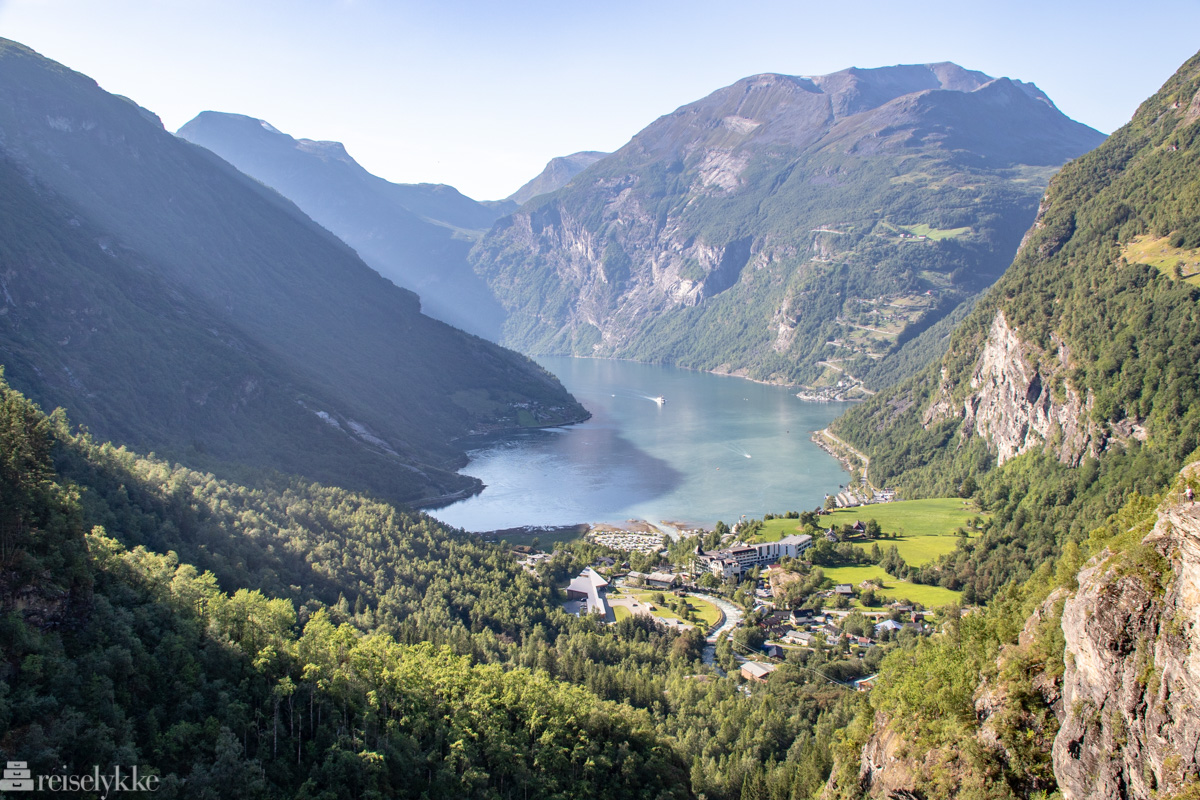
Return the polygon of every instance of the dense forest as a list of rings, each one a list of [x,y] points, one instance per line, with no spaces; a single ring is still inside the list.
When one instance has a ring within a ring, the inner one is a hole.
[[[251,489],[72,433],[65,414],[44,415],[18,392],[2,387],[3,638],[0,752],[29,762],[37,774],[72,774],[107,765],[142,764],[161,777],[168,796],[217,797],[233,780],[246,796],[359,797],[379,796],[554,797],[576,792],[598,797],[809,797],[830,774],[836,733],[853,717],[858,700],[837,678],[861,670],[840,665],[841,653],[821,650],[782,666],[770,683],[751,692],[699,663],[703,638],[632,617],[612,627],[561,612],[555,590],[525,573],[508,552],[426,518],[346,491],[279,478]],[[567,574],[592,554],[563,552],[545,569]]]

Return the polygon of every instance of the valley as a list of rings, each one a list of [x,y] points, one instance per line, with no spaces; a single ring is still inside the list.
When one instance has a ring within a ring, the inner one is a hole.
[[[559,157],[505,200],[477,202],[445,184],[389,182],[369,172],[338,142],[291,137],[261,118],[206,110],[173,135],[151,111],[19,43],[0,39],[0,738],[8,785],[138,767],[166,798],[678,798],[682,800],[1193,799],[1200,790],[1200,510],[1200,213],[1200,54],[1189,59],[1110,137],[1070,119],[1035,85],[942,62],[801,76],[757,73],[668,112],[618,148]]]

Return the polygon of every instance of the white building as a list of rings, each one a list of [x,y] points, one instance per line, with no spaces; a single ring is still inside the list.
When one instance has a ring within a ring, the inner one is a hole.
[[[595,613],[606,616],[608,612],[606,597],[607,581],[593,569],[588,567],[569,583],[566,589],[567,599],[584,600],[586,613]]]
[[[761,567],[777,562],[785,556],[795,558],[812,546],[812,537],[808,535],[790,535],[777,541],[751,544],[738,543],[728,549],[713,551],[706,553],[698,546],[695,552],[696,572],[707,571],[722,579],[740,575],[756,567]]]

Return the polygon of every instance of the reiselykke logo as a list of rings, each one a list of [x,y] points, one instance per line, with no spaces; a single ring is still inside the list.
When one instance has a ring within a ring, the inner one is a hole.
[[[131,768],[113,767],[111,772],[101,773],[100,767],[93,767],[92,773],[80,775],[57,774],[33,776],[26,761],[8,761],[4,773],[4,779],[0,781],[0,792],[32,791],[36,788],[40,792],[89,792],[98,793],[100,798],[104,800],[116,792],[156,792],[160,785],[159,775],[141,775],[137,766]]]
[[[8,761],[4,774],[4,778],[0,783],[0,791],[32,791],[35,787],[27,762],[21,761]]]

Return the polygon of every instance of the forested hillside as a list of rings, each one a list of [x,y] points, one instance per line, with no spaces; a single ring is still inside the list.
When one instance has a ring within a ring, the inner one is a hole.
[[[897,486],[909,496],[951,493],[977,496],[994,515],[990,532],[970,550],[952,557],[947,573],[986,597],[1014,575],[1026,574],[1068,541],[1080,541],[1135,490],[1150,495],[1165,485],[1200,443],[1200,319],[1195,279],[1200,263],[1200,58],[1193,58],[1140,108],[1132,121],[1094,151],[1069,164],[1052,180],[1037,220],[1012,266],[954,333],[947,356],[918,377],[855,408],[834,424],[836,432],[870,455],[873,481]]]
[[[250,797],[359,797],[372,792],[397,796],[555,797],[574,792],[600,797],[706,797],[810,796],[828,779],[836,731],[852,717],[857,700],[836,679],[863,673],[862,661],[835,651],[814,651],[780,668],[771,683],[748,695],[700,664],[701,636],[662,629],[648,619],[628,619],[612,627],[562,613],[556,591],[525,573],[507,551],[360,495],[295,481],[251,489],[71,433],[65,413],[46,417],[16,391],[0,386],[0,478],[3,482],[0,670],[6,690],[0,708],[0,756],[25,759],[38,774],[138,763],[163,777],[165,796],[216,797],[233,781]],[[555,581],[591,562],[594,552],[560,553],[544,577]]]
[[[840,72],[812,78],[769,74],[747,78],[662,117],[555,193],[539,196],[496,225],[473,251],[474,263],[509,312],[504,341],[527,352],[616,357],[728,372],[757,379],[805,384],[833,391],[838,381],[852,385],[908,342],[993,282],[1008,266],[1049,177],[1059,165],[1099,144],[1102,134],[1067,119],[1036,86],[985,75],[947,63]],[[906,358],[897,373],[906,376],[919,365]]]
[[[144,109],[16,43],[0,41],[0,311],[0,357],[9,381],[48,407],[67,405],[97,436],[229,474],[233,464],[300,475],[408,501],[474,491],[479,482],[453,473],[465,457],[455,440],[471,432],[579,420],[587,415],[553,377],[529,360],[420,314],[416,297],[379,276],[342,243],[284,199],[203,149],[173,137]]]

